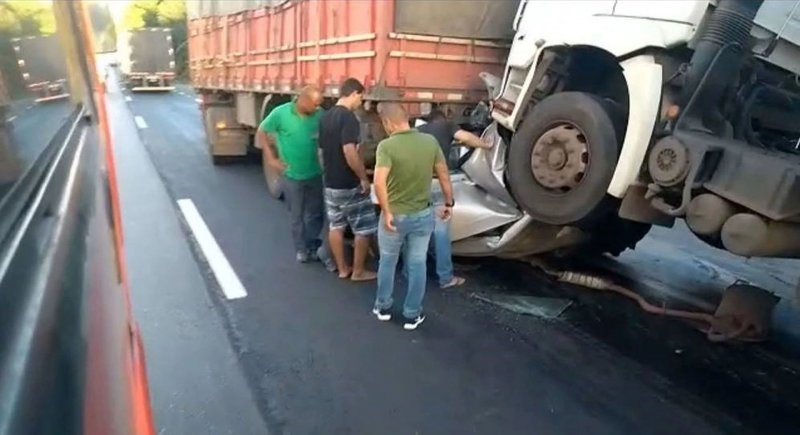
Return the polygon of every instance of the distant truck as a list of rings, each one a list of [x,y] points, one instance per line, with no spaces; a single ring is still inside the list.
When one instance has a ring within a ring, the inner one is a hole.
[[[5,81],[5,78],[1,70],[0,72],[0,126],[4,126],[6,125],[8,113],[11,107],[11,101]]]
[[[141,91],[170,91],[174,89],[175,68],[174,51],[170,28],[143,28],[129,31],[120,32],[117,39],[120,70],[126,87],[134,92]]]
[[[10,133],[13,125],[8,119],[12,108],[10,95],[7,88],[4,75],[0,71],[0,192],[11,183],[17,180],[22,170],[22,166],[12,146],[10,138]]]
[[[17,59],[18,66],[29,91],[34,94],[35,102],[42,102],[63,99],[69,97],[69,93],[67,79],[67,67],[58,41],[54,35],[43,35],[11,39]]]

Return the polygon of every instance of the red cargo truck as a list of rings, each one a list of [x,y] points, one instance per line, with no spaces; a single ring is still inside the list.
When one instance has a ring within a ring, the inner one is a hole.
[[[358,114],[362,125],[362,151],[369,165],[375,146],[384,134],[376,113],[377,104],[384,101],[403,102],[413,117],[423,115],[436,107],[461,123],[466,122],[476,104],[488,97],[480,72],[488,72],[502,76],[518,1],[475,0],[467,2],[456,0],[265,0],[247,1],[225,0],[200,0],[187,3],[189,18],[189,54],[192,82],[202,100],[201,106],[209,142],[210,154],[216,163],[221,157],[245,155],[252,146],[255,127],[277,105],[289,100],[301,86],[311,84],[319,86],[329,103],[337,98],[339,84],[349,77],[355,77],[367,86],[365,108]],[[276,179],[265,166],[265,175],[273,195],[281,194]]]

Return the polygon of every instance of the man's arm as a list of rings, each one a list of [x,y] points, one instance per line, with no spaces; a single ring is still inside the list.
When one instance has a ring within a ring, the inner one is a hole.
[[[268,165],[281,172],[285,171],[287,166],[276,154],[275,150],[277,144],[274,136],[277,132],[278,128],[278,115],[276,111],[272,111],[262,122],[256,132],[256,138],[257,144],[261,146],[262,151],[262,155]]]
[[[452,208],[454,204],[453,192],[451,180],[450,181],[448,166],[440,149],[434,167],[434,172],[440,184],[445,200],[445,206],[440,212],[440,217],[445,220],[449,219],[452,215]]]
[[[343,146],[343,150],[347,164],[361,181],[362,187],[368,189],[369,185],[369,181],[367,177],[366,170],[355,143],[348,143]]]
[[[376,154],[376,165],[374,175],[374,182],[375,190],[379,205],[381,208],[385,226],[392,231],[396,231],[393,221],[393,216],[390,209],[388,194],[388,178],[391,168],[391,158],[384,148],[379,144]]]
[[[277,156],[273,148],[275,145],[275,139],[269,134],[259,129],[256,134],[256,139],[262,150],[262,156],[268,165],[281,172],[285,171],[287,165],[281,160]]]
[[[387,182],[390,168],[386,167],[379,167],[375,168],[374,181],[375,190],[379,205],[383,211],[389,211],[388,191]]]
[[[358,152],[357,143],[359,139],[360,127],[358,120],[354,114],[350,113],[346,119],[341,132],[341,142],[343,145],[343,151],[347,164],[359,179],[362,187],[366,194],[369,190],[369,182],[363,162]]]
[[[484,142],[481,138],[474,134],[468,131],[461,129],[457,129],[454,134],[454,140],[458,143],[474,148],[492,149],[492,144]]]
[[[453,193],[452,184],[449,175],[449,171],[447,165],[445,161],[441,161],[436,163],[434,167],[434,171],[440,184],[445,200],[445,204],[450,204],[452,207],[453,201]]]
[[[374,175],[374,186],[379,205],[381,209],[384,220],[384,223],[389,230],[396,231],[396,229],[393,223],[393,216],[389,206],[387,182],[390,168],[386,167],[376,167]]]

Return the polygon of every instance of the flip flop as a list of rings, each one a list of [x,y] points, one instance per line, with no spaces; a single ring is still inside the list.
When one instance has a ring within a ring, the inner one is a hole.
[[[445,289],[452,288],[460,286],[464,284],[466,280],[464,278],[460,277],[454,277],[450,282],[440,287],[441,289]]]
[[[369,281],[377,279],[377,273],[373,272],[364,272],[364,274],[358,277],[354,276],[356,275],[351,275],[351,280],[355,282]]]

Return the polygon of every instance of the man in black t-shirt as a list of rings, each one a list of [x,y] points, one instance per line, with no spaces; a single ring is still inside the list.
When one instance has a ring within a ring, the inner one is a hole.
[[[428,117],[428,122],[418,127],[418,131],[435,136],[446,158],[450,162],[450,154],[453,142],[475,148],[491,148],[491,144],[486,144],[477,136],[472,133],[462,129],[456,124],[448,119],[441,111],[433,110]],[[455,276],[452,261],[452,252],[449,225],[449,221],[436,216],[434,230],[431,240],[433,245],[437,274],[440,288],[449,288],[459,286],[465,282],[464,278]],[[442,207],[444,203],[444,198],[438,183],[434,183],[432,191],[432,198],[435,207]],[[451,171],[458,168],[450,167]]]
[[[446,158],[449,162],[453,142],[473,148],[488,148],[491,146],[484,143],[479,137],[472,133],[462,129],[455,123],[447,119],[444,113],[439,110],[434,110],[427,116],[428,122],[416,128],[421,132],[433,135],[439,143]],[[459,168],[450,167],[451,170]]]
[[[319,142],[324,168],[325,200],[329,225],[329,242],[331,251],[335,260],[340,278],[349,278],[355,281],[375,280],[376,274],[365,269],[365,263],[372,237],[377,232],[378,220],[370,195],[370,185],[363,162],[358,152],[358,147],[360,129],[359,122],[353,112],[361,106],[364,87],[357,79],[349,78],[340,87],[340,97],[336,105],[323,114],[319,128]],[[348,224],[355,235],[355,243],[352,267],[346,264],[344,252],[344,232]]]

